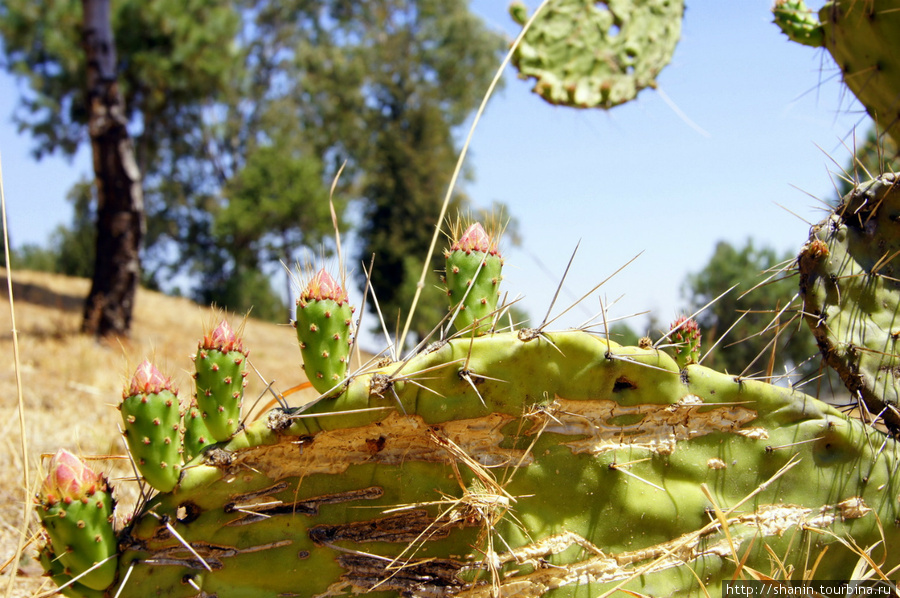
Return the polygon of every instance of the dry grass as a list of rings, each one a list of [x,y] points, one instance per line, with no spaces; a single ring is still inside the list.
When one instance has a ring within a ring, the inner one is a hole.
[[[39,479],[41,455],[52,454],[61,446],[85,455],[124,455],[124,446],[118,435],[119,414],[115,407],[126,379],[142,359],[149,357],[178,384],[181,400],[189,400],[192,389],[190,354],[195,351],[203,329],[215,318],[215,312],[186,300],[143,290],[138,293],[131,338],[102,343],[79,333],[83,298],[89,290],[88,280],[34,272],[13,272],[16,323],[18,328],[31,485]],[[22,525],[23,475],[10,315],[6,292],[2,294],[0,309],[0,349],[8,357],[0,372],[0,520],[0,563],[5,563],[15,552]],[[250,350],[250,362],[281,392],[305,380],[295,336],[291,327],[251,320],[245,326],[245,344]],[[30,558],[35,553],[30,548],[19,564],[19,576],[12,596],[30,596],[41,585],[41,567]],[[101,460],[96,468],[107,472],[114,479],[130,472],[123,462]],[[124,508],[119,509],[120,517],[136,493],[134,483],[121,483],[116,487]],[[265,389],[265,382],[251,373],[245,408]],[[0,596],[6,591],[8,569],[0,579]],[[292,394],[289,403],[298,404],[307,397]],[[0,278],[6,287],[6,271],[0,268]],[[29,534],[36,529],[34,517]],[[232,317],[230,322],[237,324],[240,318]]]

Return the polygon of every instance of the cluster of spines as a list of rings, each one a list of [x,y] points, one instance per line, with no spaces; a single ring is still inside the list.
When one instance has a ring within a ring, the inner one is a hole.
[[[113,525],[114,500],[106,479],[92,470],[79,458],[65,449],[60,449],[50,461],[49,472],[37,496],[37,510],[48,539],[38,557],[54,580],[71,583],[70,595],[90,596],[99,595],[114,582],[117,569],[117,546]]]
[[[303,360],[303,368],[314,389],[323,394],[336,389],[347,376],[352,339],[352,319],[355,308],[350,305],[347,292],[325,269],[321,269],[310,277],[304,286],[296,303],[296,319],[294,323]]]
[[[455,234],[451,247],[444,252],[446,266],[444,278],[454,325],[459,332],[470,330],[477,337],[490,331],[499,299],[499,287],[503,262],[498,248],[497,235],[486,232],[482,225],[476,222],[467,227],[462,234]]]
[[[181,411],[176,389],[171,380],[163,375],[150,361],[145,360],[139,366],[123,394],[123,399],[119,406],[123,418],[124,432],[130,453],[140,473],[153,488],[165,492],[171,491],[177,484],[181,471]]]
[[[247,383],[246,378],[248,373],[246,361],[249,351],[243,347],[241,335],[233,329],[226,320],[222,320],[212,331],[205,335],[199,344],[198,351],[193,357],[195,368],[194,378],[196,383],[195,403],[209,436],[217,442],[228,440],[237,430],[240,424],[244,389]],[[191,439],[200,436],[206,438],[205,434],[196,430],[196,418],[185,417],[185,428],[190,430]],[[196,448],[192,446],[190,453]]]

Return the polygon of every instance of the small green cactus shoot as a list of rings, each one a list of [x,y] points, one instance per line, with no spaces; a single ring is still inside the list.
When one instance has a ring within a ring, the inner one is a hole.
[[[249,352],[243,346],[241,336],[233,330],[227,321],[223,320],[210,333],[205,334],[194,357],[196,388],[196,404],[202,415],[205,425],[213,439],[218,442],[228,440],[236,431],[240,423],[244,388],[246,384],[246,359]]]
[[[459,309],[452,322],[458,331],[472,330],[476,336],[484,334],[490,330],[493,317],[499,298],[499,286],[503,261],[498,250],[496,235],[491,235],[486,232],[480,223],[473,223],[455,239],[450,249],[445,251],[446,267],[445,278],[451,313]]]
[[[308,280],[297,301],[295,326],[303,360],[303,367],[310,382],[319,393],[327,393],[347,376],[351,343],[353,307],[349,303],[348,295],[342,286],[325,270],[321,269]]]
[[[77,577],[77,584],[91,590],[104,590],[114,582],[117,569],[117,547],[112,521],[114,502],[106,480],[87,466],[81,459],[65,449],[60,449],[50,461],[49,472],[41,487],[37,498],[38,506],[37,511],[49,539],[49,545],[44,551],[55,556],[53,562],[57,574],[71,579]]]
[[[163,492],[171,491],[177,483],[181,469],[181,417],[177,391],[170,379],[166,377],[151,363],[145,360],[138,367],[129,385],[125,390],[119,407],[123,417],[125,435],[130,452],[141,474],[152,487]]]

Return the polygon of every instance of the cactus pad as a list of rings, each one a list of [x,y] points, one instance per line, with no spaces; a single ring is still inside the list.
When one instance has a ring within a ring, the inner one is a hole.
[[[232,436],[240,424],[242,400],[247,373],[246,362],[248,351],[244,349],[240,336],[223,320],[212,332],[204,336],[194,357],[196,388],[196,404],[202,415],[206,427],[214,441],[224,441]]]
[[[900,140],[900,61],[896,50],[896,41],[900,36],[900,13],[894,0],[833,0],[826,3],[819,11],[817,20],[802,0],[779,0],[774,7],[775,21],[792,40],[815,47],[826,46],[841,71],[843,81],[865,107],[868,113],[894,141]]]
[[[48,559],[51,574],[64,583],[78,577],[70,595],[96,595],[90,590],[104,590],[113,583],[117,569],[117,544],[113,530],[113,499],[105,479],[94,472],[76,456],[61,448],[51,460],[48,474],[39,493],[37,511],[49,540],[41,552],[40,559]]]
[[[451,312],[459,310],[452,322],[458,331],[471,330],[476,335],[484,334],[491,328],[493,315],[497,307],[503,262],[497,248],[496,235],[489,235],[479,223],[473,223],[453,243],[451,248],[445,252],[446,269],[444,278],[450,303]]]
[[[350,306],[347,293],[324,268],[310,278],[297,301],[295,326],[303,360],[303,367],[310,382],[319,393],[327,393],[347,376],[351,344],[353,307]]]
[[[817,578],[848,578],[859,558],[843,540],[850,538],[861,546],[900,541],[900,530],[886,523],[900,518],[896,480],[898,448],[893,441],[804,394],[750,380],[742,380],[691,364],[682,369],[665,352],[613,344],[584,331],[568,331],[522,341],[514,332],[455,339],[413,357],[397,375],[399,364],[382,365],[354,378],[335,400],[319,401],[302,415],[278,410],[251,424],[186,469],[176,492],[159,494],[120,536],[120,572],[131,571],[121,596],[333,596],[369,592],[382,596],[595,596],[619,586],[641,595],[701,595],[701,584],[712,596],[736,573],[735,564],[770,572],[772,553],[784,569],[802,571],[815,561]],[[900,554],[878,552],[879,563],[885,571],[898,564]],[[396,399],[374,391],[392,384]],[[459,376],[464,363],[473,384]]]
[[[683,0],[604,0],[550,0],[538,15],[515,52],[512,61],[522,77],[537,79],[533,91],[549,103],[584,108],[610,108],[635,98],[642,89],[655,86],[658,74],[670,61],[680,36],[684,5]],[[514,20],[523,25],[526,10],[517,2],[511,9]]]
[[[799,255],[800,288],[804,303],[803,312],[826,361],[840,376],[854,397],[863,399],[872,413],[880,413],[895,426],[900,422],[897,410],[900,399],[900,259],[900,193],[896,186],[899,179],[893,175],[884,175],[873,181],[859,186],[846,196],[830,216],[812,229],[811,236]]]
[[[153,488],[164,492],[172,490],[176,485],[181,469],[181,417],[179,401],[176,395],[177,391],[169,379],[162,375],[158,369],[148,361],[144,361],[137,369],[130,383],[123,394],[123,399],[119,406],[123,418],[124,432],[131,456],[142,475]]]

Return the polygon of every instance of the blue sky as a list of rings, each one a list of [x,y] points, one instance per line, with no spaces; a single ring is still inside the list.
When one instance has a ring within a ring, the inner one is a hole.
[[[854,128],[862,138],[870,123],[860,107],[842,87],[828,53],[790,43],[771,22],[769,0],[689,0],[682,35],[672,62],[659,77],[659,91],[644,90],[635,102],[607,111],[581,111],[550,106],[529,92],[531,86],[508,71],[505,88],[492,99],[474,137],[467,163],[476,177],[464,187],[477,206],[489,206],[495,200],[509,204],[525,242],[521,248],[506,247],[505,291],[525,297],[522,304],[537,321],[543,318],[570,255],[580,240],[580,247],[554,314],[643,251],[641,256],[555,326],[575,326],[600,309],[598,297],[608,304],[622,297],[610,310],[612,318],[651,309],[663,320],[672,320],[685,302],[680,291],[685,276],[704,267],[719,239],[741,245],[749,238],[782,251],[800,249],[811,223],[824,217],[820,205],[812,196],[828,200],[835,195],[831,172],[848,161]],[[44,242],[55,226],[71,221],[71,208],[64,198],[71,184],[90,173],[90,154],[84,150],[71,162],[55,156],[36,163],[31,156],[32,141],[9,122],[19,94],[15,82],[4,74],[0,78],[0,152],[13,246]],[[471,7],[492,27],[514,36],[517,30],[507,15],[507,0],[474,0]],[[631,323],[638,330],[646,324],[640,317]],[[538,1],[525,2],[533,11]]]

